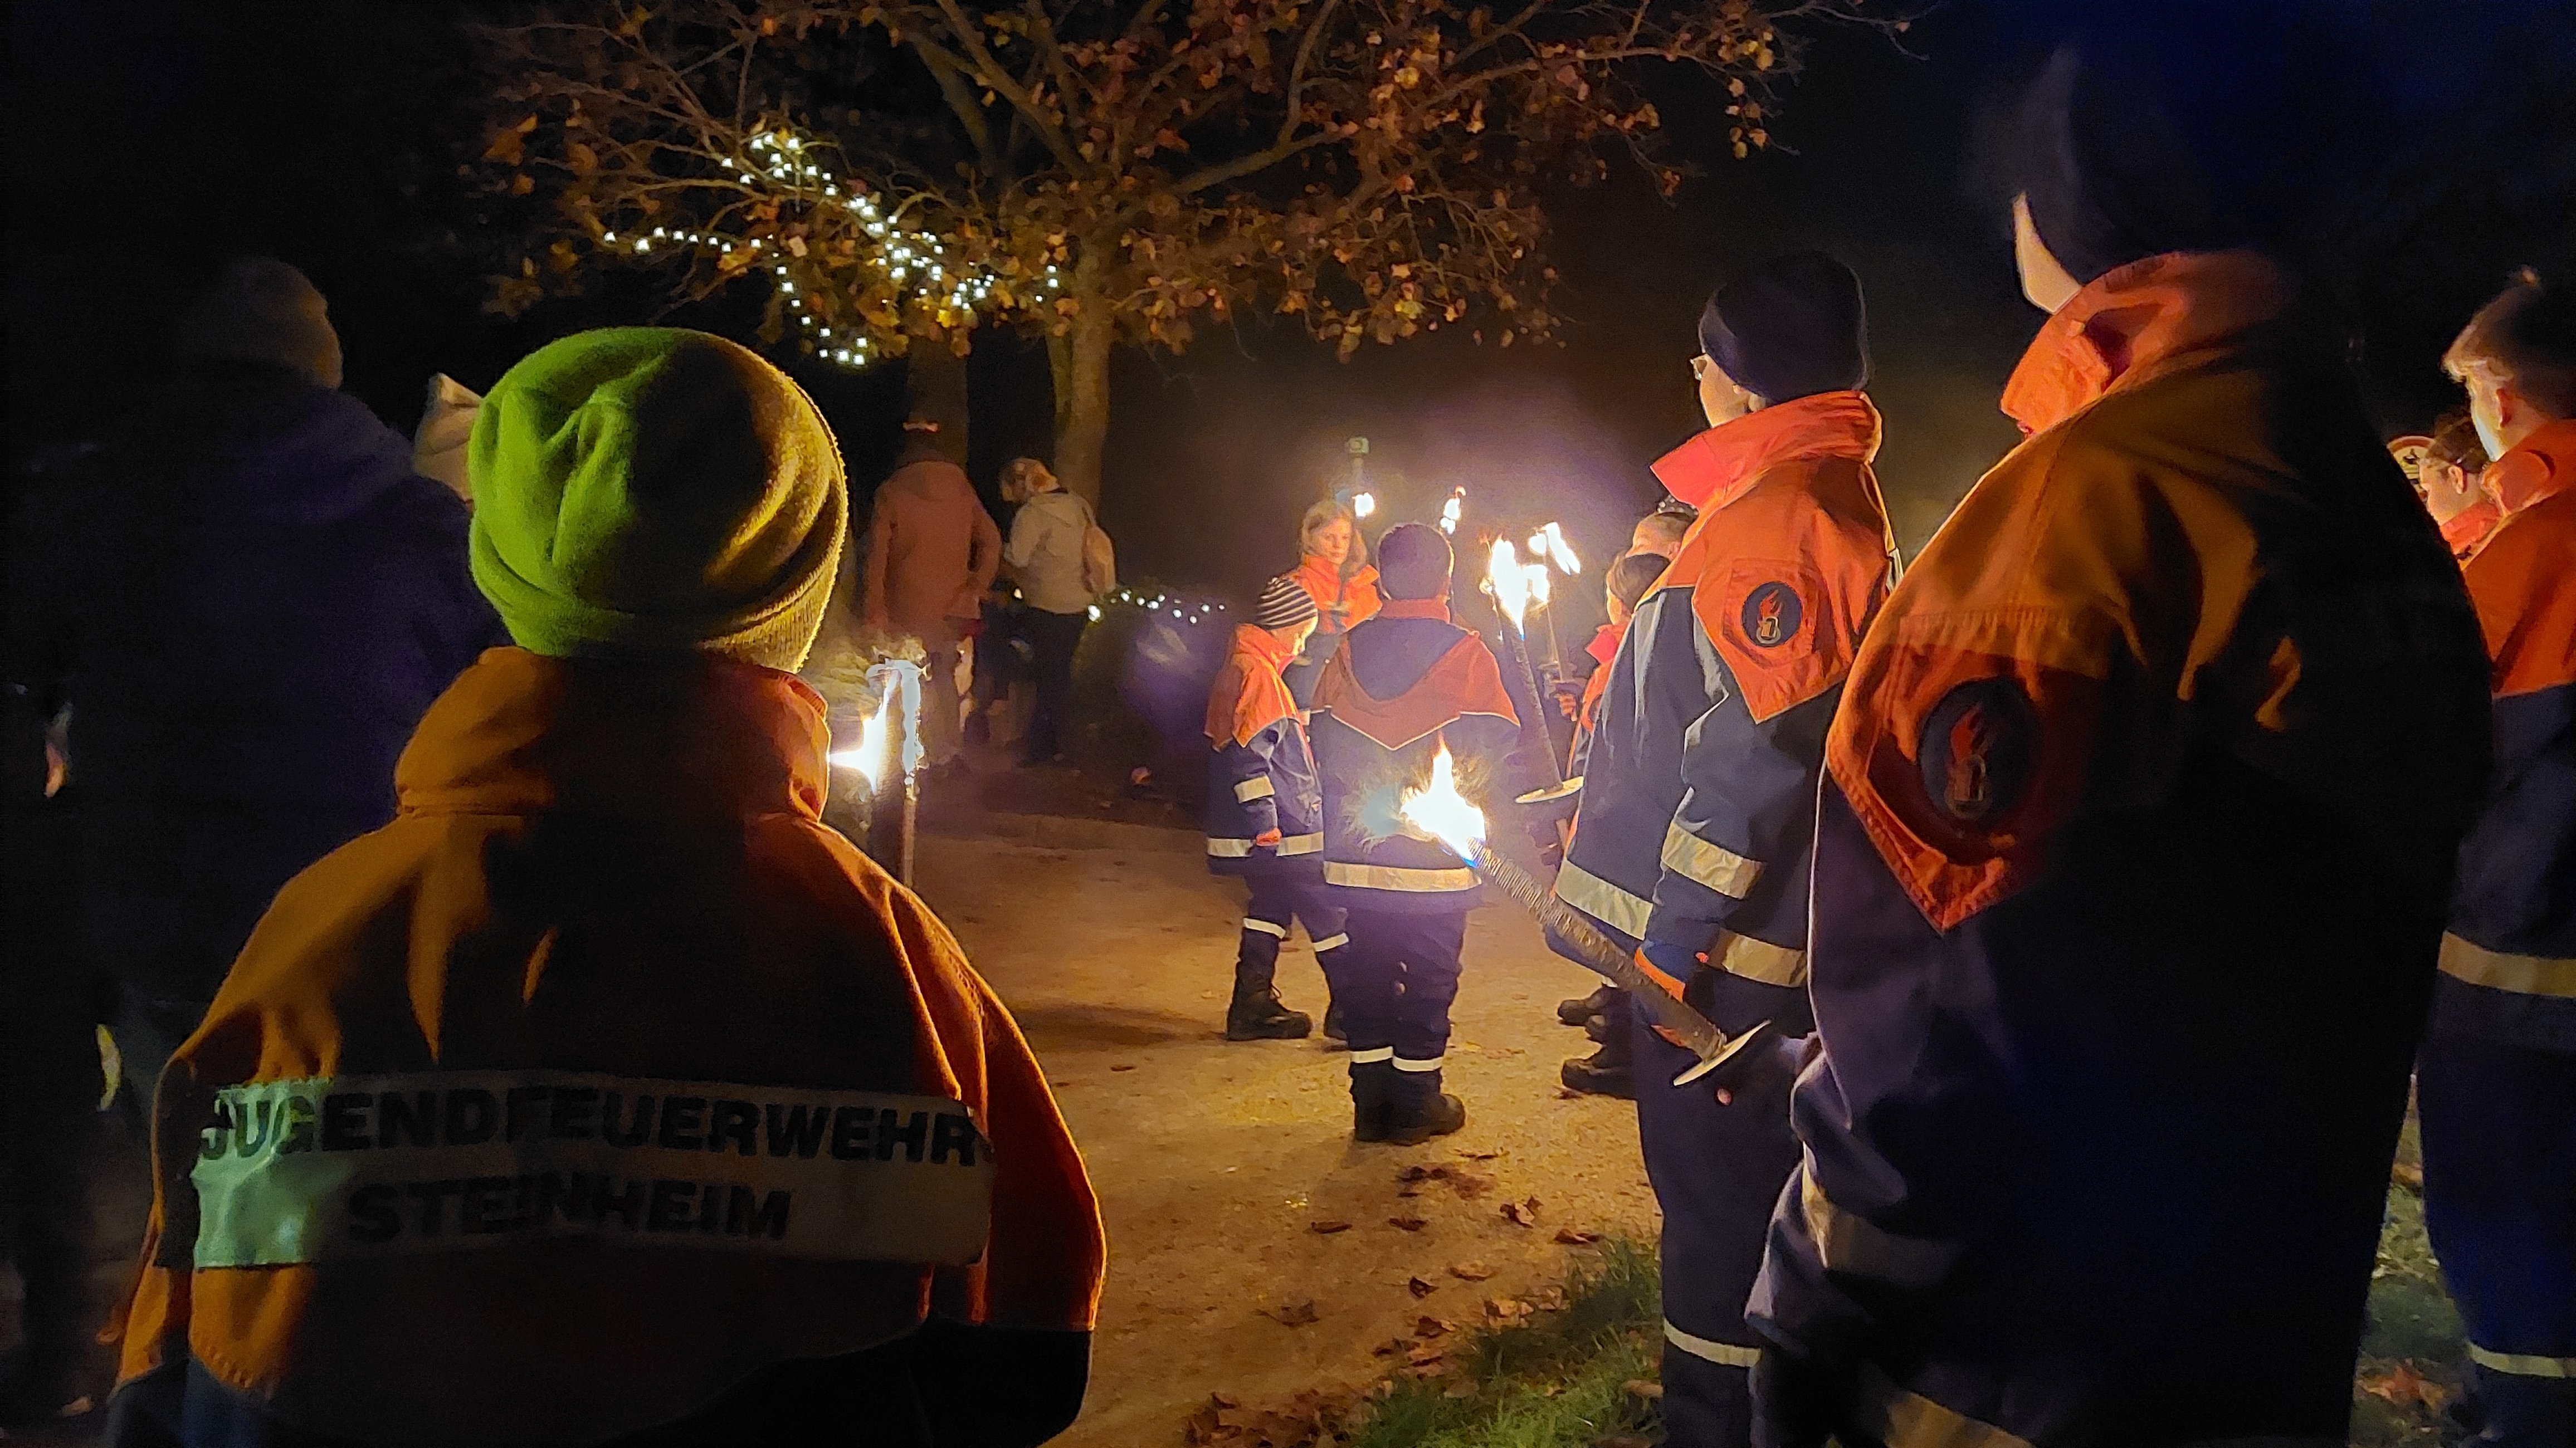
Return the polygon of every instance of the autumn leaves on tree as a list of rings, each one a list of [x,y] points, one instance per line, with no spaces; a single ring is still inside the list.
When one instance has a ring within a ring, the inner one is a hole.
[[[1623,155],[1668,193],[1683,178],[1651,145],[1662,119],[1639,89],[1649,63],[1695,67],[1723,85],[1731,148],[1740,156],[1770,144],[1770,107],[1795,65],[1797,22],[1904,23],[1885,0],[1538,0],[1504,8],[1375,0],[1200,0],[1196,3],[672,0],[656,5],[601,2],[478,32],[495,84],[480,178],[503,200],[525,243],[492,292],[505,312],[582,286],[599,266],[650,267],[679,301],[743,283],[769,288],[764,339],[855,364],[926,343],[965,352],[975,327],[1000,323],[1045,335],[1055,367],[1059,474],[1096,499],[1114,345],[1185,348],[1201,328],[1255,310],[1292,314],[1343,353],[1454,325],[1503,346],[1552,333],[1542,191],[1602,179]]]

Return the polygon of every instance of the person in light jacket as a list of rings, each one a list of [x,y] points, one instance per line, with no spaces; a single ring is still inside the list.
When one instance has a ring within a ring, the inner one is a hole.
[[[1022,456],[1005,465],[1003,480],[1006,491],[1025,491],[1026,499],[1014,517],[1003,557],[1028,609],[1023,625],[1031,650],[1036,695],[1034,715],[1023,745],[1023,764],[1036,765],[1063,759],[1063,733],[1071,698],[1074,661],[1095,597],[1085,580],[1084,541],[1095,517],[1087,501],[1064,490],[1059,479],[1039,460]]]

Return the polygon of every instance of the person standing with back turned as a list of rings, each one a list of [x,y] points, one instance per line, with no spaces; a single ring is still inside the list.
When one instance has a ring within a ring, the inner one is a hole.
[[[936,421],[918,413],[904,423],[905,441],[895,469],[872,500],[861,619],[873,631],[916,637],[925,651],[922,729],[926,763],[935,769],[962,764],[961,701],[956,681],[966,625],[981,617],[983,596],[998,573],[1002,546],[999,531],[958,462],[941,449]]]
[[[496,385],[473,430],[473,572],[519,645],[490,652],[437,701],[401,759],[397,820],[324,858],[280,893],[164,1082],[153,1137],[159,1180],[107,1435],[111,1448],[359,1448],[463,1443],[698,1448],[814,1441],[822,1424],[886,1448],[1025,1448],[1059,1433],[1082,1404],[1103,1257],[1100,1218],[1084,1167],[1013,1019],[925,906],[820,819],[829,776],[823,701],[794,677],[824,619],[848,511],[840,456],[819,412],[785,375],[735,343],[674,328],[577,333],[523,358]]]
[[[1658,479],[1699,514],[1639,607],[1614,659],[1585,767],[1583,802],[1555,893],[1636,950],[1648,973],[1732,1035],[1764,1023],[1787,1038],[1806,1034],[1807,855],[1824,740],[1863,631],[1887,593],[1892,547],[1872,463],[1881,439],[1880,417],[1867,396],[1866,314],[1858,277],[1830,255],[1804,251],[1752,266],[1714,291],[1701,316],[1692,373],[1707,428],[1653,465]],[[1655,1034],[1645,1013],[1622,999],[1606,1015],[1628,1031],[1591,1060],[1566,1063],[1567,1086],[1588,1085],[1616,1060],[1634,1093],[1644,1159],[1662,1212],[1665,1420],[1673,1448],[1742,1448],[1752,1431],[1747,1381],[1759,1345],[1742,1318],[1774,1202],[1798,1155],[1785,1115],[1724,1107],[1710,1084],[1671,1085],[1694,1057]]]
[[[2472,421],[2497,460],[2483,474],[2499,516],[2462,570],[2491,654],[2496,770],[2483,813],[2463,846],[2449,930],[2442,943],[2431,1028],[2417,1063],[2425,1219],[2432,1245],[2465,1322],[2480,1448],[2539,1448],[2576,1442],[2576,293],[2526,276],[2478,312],[2444,358],[2470,395]]]
[[[1827,743],[1814,843],[1809,992],[1821,1042],[1791,1096],[1803,1160],[1781,1197],[1748,1316],[1767,1344],[1754,1374],[1758,1444],[2038,1444],[2341,1441],[2409,1069],[2430,992],[2454,853],[2486,776],[2484,654],[2450,554],[2366,415],[2334,329],[2300,306],[2297,274],[2261,248],[2306,209],[2277,207],[2278,128],[2243,112],[2313,99],[2315,48],[2269,50],[2250,32],[2176,55],[2084,43],[2058,53],[2031,95],[2013,219],[2025,295],[2050,314],[2004,393],[2029,438],[1979,480],[1896,586],[1862,646]],[[1778,1060],[1770,1079],[1736,1089],[1737,1109],[1778,1110]]]

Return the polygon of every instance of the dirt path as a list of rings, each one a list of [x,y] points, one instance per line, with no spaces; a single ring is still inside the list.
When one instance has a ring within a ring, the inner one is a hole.
[[[1240,886],[1208,876],[1199,856],[1169,848],[1059,849],[975,839],[924,839],[920,885],[1015,1012],[1045,1063],[1105,1202],[1111,1266],[1087,1410],[1062,1443],[1079,1448],[1139,1448],[1178,1442],[1182,1417],[1214,1390],[1257,1403],[1308,1387],[1365,1383],[1388,1367],[1370,1351],[1428,1313],[1468,1326],[1491,1298],[1529,1294],[1559,1280],[1570,1261],[1558,1227],[1650,1235],[1656,1218],[1626,1102],[1560,1098],[1557,1063],[1589,1043],[1553,1019],[1557,999],[1588,990],[1593,978],[1547,953],[1534,926],[1506,904],[1480,910],[1472,921],[1446,1081],[1469,1104],[1470,1124],[1458,1136],[1411,1150],[1351,1144],[1344,1058],[1320,1042],[1226,1043],[1220,1028],[1241,906]],[[1282,956],[1281,986],[1291,1005],[1321,1015],[1325,990],[1302,931]],[[1493,1179],[1472,1199],[1440,1180],[1400,1197],[1399,1170],[1410,1164],[1458,1167]],[[1262,1313],[1309,1298],[1317,1321],[1290,1327]],[[1506,1221],[1504,1203],[1540,1198],[1535,1227]],[[1470,1283],[1447,1269],[1481,1263],[1493,1277]],[[1309,1230],[1317,1220],[1352,1224],[1328,1236]],[[1416,1275],[1435,1286],[1418,1299],[1406,1283]],[[1415,1232],[1389,1225],[1394,1216],[1423,1220]]]

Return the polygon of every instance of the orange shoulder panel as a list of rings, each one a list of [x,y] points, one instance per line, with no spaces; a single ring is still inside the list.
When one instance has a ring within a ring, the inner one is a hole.
[[[1761,722],[1823,693],[1846,678],[1864,632],[1886,596],[1888,568],[1886,523],[1868,467],[1854,458],[1826,457],[1789,460],[1724,509],[1717,526],[1696,530],[1664,581],[1690,580],[1694,615],[1734,676],[1754,720]]]
[[[2553,494],[2509,517],[2464,566],[2464,577],[2493,662],[2492,688],[2500,698],[2576,682],[2576,490]]]
[[[1469,631],[1410,688],[1392,699],[1379,700],[1362,689],[1349,667],[1347,644],[1328,661],[1315,689],[1314,705],[1388,750],[1402,749],[1467,713],[1493,715],[1517,725],[1519,721],[1493,656],[1478,636]]]
[[[1247,745],[1253,737],[1281,719],[1296,715],[1297,708],[1279,672],[1241,650],[1230,656],[1212,688],[1203,730],[1213,745]]]

